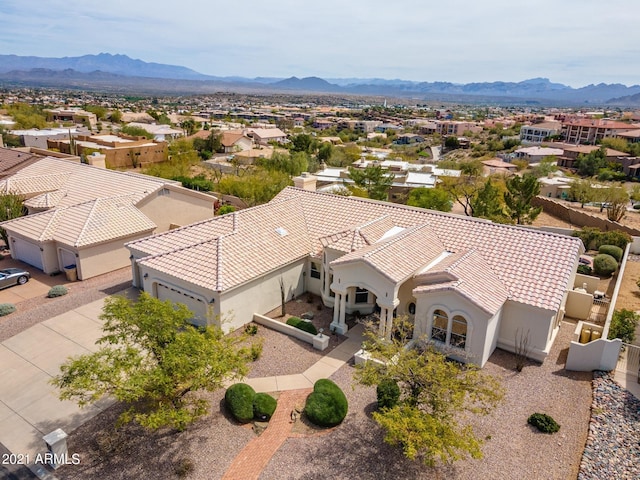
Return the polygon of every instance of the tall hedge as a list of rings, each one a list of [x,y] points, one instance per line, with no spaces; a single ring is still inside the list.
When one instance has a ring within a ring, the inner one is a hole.
[[[611,256],[619,263],[622,259],[623,251],[620,247],[613,245],[601,245],[597,251],[601,254],[607,254]]]

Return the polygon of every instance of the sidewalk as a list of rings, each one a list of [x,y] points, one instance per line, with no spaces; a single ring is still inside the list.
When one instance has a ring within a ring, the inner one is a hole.
[[[50,379],[59,373],[59,367],[68,357],[92,352],[97,349],[95,342],[102,334],[102,323],[98,318],[102,310],[104,300],[98,300],[40,323],[0,343],[0,439],[0,443],[14,454],[22,455],[30,460],[32,471],[44,474],[43,466],[32,464],[37,455],[47,451],[43,436],[59,428],[69,433],[107,407],[111,402],[103,400],[83,409],[79,408],[75,402],[59,400],[56,388],[49,383]]]

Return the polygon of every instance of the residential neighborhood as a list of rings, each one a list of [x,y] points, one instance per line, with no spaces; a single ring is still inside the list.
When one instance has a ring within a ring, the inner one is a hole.
[[[222,91],[204,95],[125,95],[121,93],[16,86],[0,88],[0,262],[0,449],[7,459],[0,467],[6,478],[389,478],[634,478],[638,463],[620,461],[618,454],[637,460],[638,415],[627,413],[640,403],[640,355],[638,283],[640,279],[640,110],[533,104],[499,105],[360,95],[282,92],[271,95]],[[316,423],[311,402],[319,387],[338,391],[330,409],[345,409],[338,420]],[[252,396],[247,420],[236,414],[234,390]],[[620,444],[605,467],[594,455],[606,456],[611,431],[618,432]],[[417,428],[427,419],[436,423],[435,433]],[[539,429],[536,418],[557,427],[553,432]],[[540,465],[534,474],[525,465],[535,457]],[[45,452],[61,454],[45,462]]]

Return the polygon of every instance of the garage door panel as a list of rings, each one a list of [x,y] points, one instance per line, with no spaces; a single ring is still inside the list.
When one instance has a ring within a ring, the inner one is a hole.
[[[42,252],[38,245],[21,239],[14,239],[16,240],[11,244],[15,251],[15,257],[20,260],[42,270],[43,268]]]
[[[206,306],[204,302],[188,292],[180,290],[174,287],[158,283],[157,286],[157,297],[161,300],[169,300],[175,303],[180,303],[185,304],[190,311],[194,314],[193,319],[193,323],[200,325],[206,325]]]

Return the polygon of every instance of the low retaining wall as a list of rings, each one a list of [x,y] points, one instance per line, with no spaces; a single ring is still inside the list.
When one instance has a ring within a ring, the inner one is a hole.
[[[312,345],[316,349],[323,351],[328,347],[329,340],[329,336],[321,334],[314,335],[284,323],[259,314],[254,313],[253,318],[254,322],[303,341]]]

